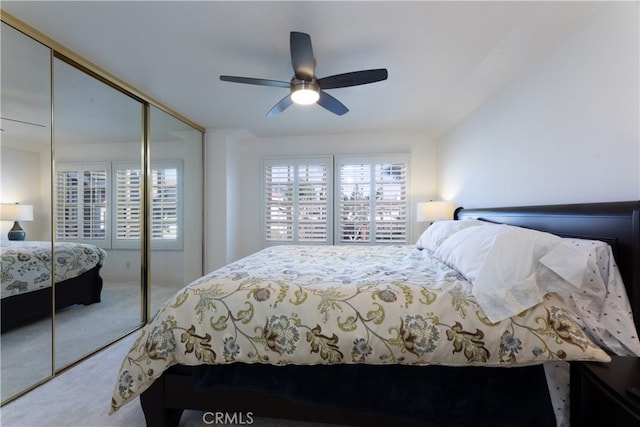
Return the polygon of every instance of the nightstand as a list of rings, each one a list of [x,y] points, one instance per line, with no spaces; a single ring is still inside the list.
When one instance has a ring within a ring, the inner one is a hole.
[[[614,426],[618,427],[631,426],[640,427],[640,398],[636,398],[627,393],[627,389],[634,387],[640,388],[640,358],[632,357],[612,356],[612,361],[608,363],[588,362],[571,362],[571,396],[571,426]]]

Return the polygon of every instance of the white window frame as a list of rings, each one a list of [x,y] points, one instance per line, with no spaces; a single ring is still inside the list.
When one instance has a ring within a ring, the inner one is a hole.
[[[409,208],[410,204],[409,185],[410,156],[406,154],[390,154],[389,155],[357,156],[342,155],[335,157],[335,188],[334,241],[337,245],[348,244],[364,245],[369,244],[406,244],[409,238],[410,230],[410,219]],[[342,239],[343,231],[341,210],[343,205],[341,186],[342,182],[341,170],[344,165],[369,165],[368,190],[369,197],[367,209],[368,217],[364,223],[360,218],[361,223],[366,224],[365,231],[366,239],[346,241]],[[384,164],[404,164],[404,185],[403,200],[399,203],[400,215],[404,215],[402,236],[384,238],[384,235],[377,235],[381,228],[377,225],[387,222],[376,215],[376,210],[378,203],[376,197],[370,197],[377,193],[375,166]]]
[[[310,156],[308,157],[266,157],[262,159],[262,203],[261,207],[263,247],[286,244],[296,244],[325,245],[333,243],[333,156]],[[300,196],[300,185],[298,172],[300,167],[311,166],[321,166],[326,168],[326,203],[324,209],[326,217],[325,225],[326,229],[324,240],[310,240],[300,236],[300,210],[303,204],[299,197],[291,200],[291,218],[290,225],[284,225],[290,228],[290,239],[275,239],[269,238],[268,210],[273,206],[267,198],[268,194],[267,168],[276,166],[289,167],[294,169],[292,187],[292,194]]]
[[[111,166],[109,162],[88,162],[86,163],[57,163],[56,166],[54,203],[55,209],[55,235],[57,240],[62,241],[71,241],[81,243],[93,244],[106,249],[110,248],[111,240],[111,229],[110,225],[111,217]],[[84,202],[85,184],[82,178],[85,172],[97,171],[105,174],[105,201],[104,218],[100,221],[104,226],[104,236],[100,238],[89,238],[82,234],[85,227],[85,220],[83,212],[86,207]],[[68,219],[65,216],[65,200],[63,200],[64,195],[60,191],[60,174],[74,172],[78,173],[79,179],[77,184],[78,188],[77,201],[73,209],[77,210],[77,231],[78,235],[74,238],[66,234],[62,234],[60,229]]]

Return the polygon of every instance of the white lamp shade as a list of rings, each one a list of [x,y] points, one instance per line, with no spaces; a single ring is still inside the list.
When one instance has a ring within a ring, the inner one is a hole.
[[[33,205],[21,204],[14,204],[2,203],[0,206],[0,220],[19,221],[33,221]]]
[[[452,203],[445,201],[432,201],[428,202],[417,203],[417,207],[416,222],[423,222],[434,221],[444,219],[449,219],[453,218],[454,206]]]

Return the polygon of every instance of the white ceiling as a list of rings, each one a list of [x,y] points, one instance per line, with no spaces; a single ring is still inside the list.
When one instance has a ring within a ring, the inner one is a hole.
[[[332,1],[229,1],[107,1],[57,1],[1,1],[2,9],[150,96],[206,128],[235,128],[246,129],[259,136],[406,130],[426,131],[436,137],[442,135],[495,93],[546,49],[566,37],[598,6],[599,2],[536,2]],[[287,93],[286,89],[221,82],[218,75],[224,74],[288,81],[293,74],[288,46],[290,30],[310,33],[317,63],[316,72],[318,77],[371,68],[388,68],[389,80],[368,85],[328,91],[351,110],[340,118],[316,105],[307,107],[293,106],[277,117],[266,117],[267,111]]]

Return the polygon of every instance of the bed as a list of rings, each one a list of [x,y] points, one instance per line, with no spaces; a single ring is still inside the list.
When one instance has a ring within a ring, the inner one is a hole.
[[[107,253],[95,245],[63,242],[56,242],[52,250],[52,242],[30,241],[3,241],[1,247],[1,328],[3,333],[37,320],[51,316],[52,302],[52,274],[55,281],[55,306],[57,310],[76,304],[88,305],[99,302],[103,283],[100,272]],[[56,261],[52,269],[52,260]]]
[[[197,409],[216,413],[301,419],[357,425],[469,425],[491,419],[492,425],[556,425],[558,415],[550,385],[555,367],[573,360],[610,361],[609,354],[640,355],[637,331],[640,302],[640,202],[630,202],[457,210],[458,221],[432,225],[416,245],[369,247],[311,247],[269,248],[199,278],[167,301],[142,332],[123,361],[112,398],[112,412],[139,396],[149,426],[177,425],[183,409]],[[530,276],[523,275],[510,267],[534,273],[533,292],[517,292],[500,300],[502,289],[519,290],[508,281],[497,287],[486,286],[498,280],[493,269],[509,268],[500,277],[515,278],[514,283],[531,285]],[[604,311],[617,313],[619,334],[612,333],[608,324],[595,324],[588,301],[598,300]],[[522,264],[519,255],[507,264],[513,241],[536,254],[536,266]],[[475,247],[483,256],[460,256],[459,246]],[[600,278],[607,289],[601,294],[584,281]],[[520,312],[520,304],[534,304]],[[434,280],[426,287],[424,277]],[[577,264],[562,261],[575,258]]]

